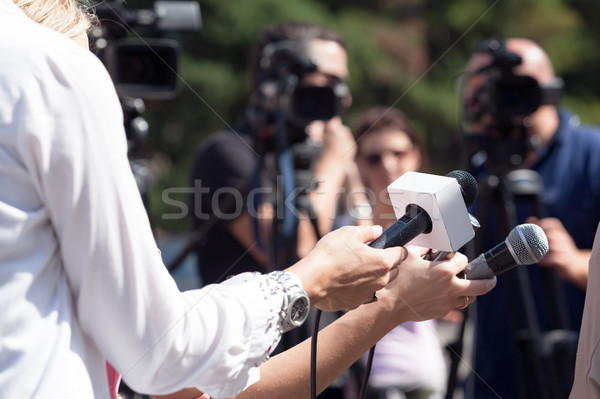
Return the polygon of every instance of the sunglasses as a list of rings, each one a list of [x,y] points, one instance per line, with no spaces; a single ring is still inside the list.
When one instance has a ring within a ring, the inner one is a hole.
[[[376,166],[382,164],[383,158],[387,153],[393,156],[398,160],[406,156],[412,150],[408,150],[389,150],[377,153],[364,154],[360,156],[365,160],[368,165],[372,166]]]

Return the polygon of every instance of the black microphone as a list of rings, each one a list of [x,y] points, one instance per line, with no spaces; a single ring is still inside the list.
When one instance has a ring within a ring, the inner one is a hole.
[[[490,278],[506,271],[518,265],[527,265],[536,263],[540,261],[549,249],[548,240],[542,228],[534,224],[522,224],[513,228],[506,239],[487,252],[479,256],[467,265],[467,266],[459,275],[459,277],[473,280]]]
[[[445,177],[451,177],[456,179],[460,187],[462,196],[464,201],[467,208],[470,207],[476,198],[478,193],[478,184],[475,178],[469,173],[465,171],[461,170],[455,170],[448,173]]]
[[[382,235],[368,245],[374,248],[386,248],[396,246],[403,246],[422,233],[427,234],[431,232],[433,227],[433,222],[429,214],[421,207],[417,204],[408,204],[404,215],[382,233]],[[445,177],[451,177],[456,179],[460,187],[461,193],[466,206],[470,206],[477,196],[478,185],[476,180],[470,173],[460,170],[456,170],[448,173]]]
[[[432,220],[428,213],[422,208],[415,204],[409,204],[406,213],[389,227],[375,240],[368,245],[374,248],[387,248],[395,246],[403,246],[421,233],[430,233],[432,230]]]

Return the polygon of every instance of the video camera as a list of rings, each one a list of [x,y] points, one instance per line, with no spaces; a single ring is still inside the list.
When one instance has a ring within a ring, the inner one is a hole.
[[[180,47],[176,41],[162,38],[141,37],[132,29],[139,28],[147,30],[151,33],[167,31],[182,31],[197,30],[202,26],[199,5],[196,1],[155,1],[153,10],[134,10],[126,7],[123,0],[101,0],[95,6],[95,12],[101,24],[92,31],[93,50],[108,70],[120,98],[124,114],[125,126],[130,155],[137,152],[148,134],[148,123],[140,116],[145,110],[144,100],[162,100],[175,98],[179,90],[179,65]]]
[[[175,98],[179,90],[179,65],[180,47],[176,41],[160,38],[142,37],[132,29],[139,28],[151,32],[199,30],[201,23],[199,4],[194,1],[155,1],[153,10],[134,10],[126,7],[123,0],[97,0],[95,11],[100,23],[91,33],[92,49],[103,63],[110,74],[121,102],[130,164],[146,209],[149,211],[149,199],[151,187],[151,174],[145,163],[140,161],[140,153],[149,131],[149,125],[141,115],[145,110],[144,100],[163,100]]]
[[[260,115],[260,124],[267,124],[274,119],[276,115],[283,116],[291,126],[289,140],[292,144],[305,140],[304,128],[314,121],[321,120],[325,121],[342,114],[344,110],[343,99],[349,95],[349,88],[343,80],[337,79],[325,86],[318,86],[306,85],[302,83],[302,76],[317,71],[318,67],[311,52],[310,41],[287,40],[268,44],[264,47],[260,60],[258,75],[258,87],[256,93],[257,111]]]
[[[349,88],[342,79],[332,79],[326,86],[308,85],[303,83],[303,77],[318,70],[317,60],[311,45],[311,40],[286,40],[265,44],[259,58],[256,74],[258,84],[252,99],[247,116],[256,133],[254,145],[255,151],[262,156],[269,153],[277,155],[279,171],[285,180],[293,182],[293,187],[301,189],[297,199],[299,208],[310,208],[305,194],[313,190],[317,184],[312,172],[313,161],[318,157],[322,149],[322,144],[310,139],[306,132],[306,126],[315,121],[326,121],[342,114],[344,110],[344,99],[349,96]]]
[[[199,3],[192,1],[155,1],[153,10],[134,10],[127,8],[122,0],[100,1],[96,6],[96,13],[102,25],[92,32],[96,53],[105,65],[111,76],[120,97],[128,97],[157,100],[174,98],[179,89],[179,79],[178,75],[180,48],[175,40],[137,36],[131,38],[129,29],[138,28],[161,32],[168,31],[182,31],[199,30],[201,23]]]
[[[556,78],[550,82],[541,84],[531,76],[515,74],[514,69],[522,63],[522,58],[517,54],[509,51],[501,40],[494,38],[482,40],[476,47],[476,53],[488,53],[493,57],[490,64],[470,73],[470,77],[481,74],[487,74],[486,79],[464,106],[464,119],[467,124],[478,124],[483,131],[468,133],[465,138],[468,154],[485,153],[485,159],[490,170],[498,174],[502,175],[520,166],[524,160],[528,151],[536,146],[526,129],[526,118],[543,105],[558,105],[561,96],[563,85],[562,79]]]
[[[492,63],[474,72],[474,75],[488,72],[489,76],[485,83],[480,86],[474,96],[473,100],[478,106],[478,111],[474,113],[467,109],[466,119],[472,122],[479,121],[482,115],[486,114],[491,116],[494,121],[499,124],[513,121],[517,118],[523,118],[533,113],[542,105],[558,105],[561,96],[563,85],[562,79],[556,78],[547,84],[541,84],[533,77],[514,74],[514,68],[522,63],[522,58],[517,54],[508,51],[502,42],[497,39],[486,39],[477,46],[476,52],[486,52],[492,55]]]

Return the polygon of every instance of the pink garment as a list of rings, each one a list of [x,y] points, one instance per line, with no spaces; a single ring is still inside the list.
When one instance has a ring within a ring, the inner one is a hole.
[[[108,361],[106,361],[106,369],[109,385],[110,399],[118,399],[118,391],[121,379],[121,375],[116,371]]]

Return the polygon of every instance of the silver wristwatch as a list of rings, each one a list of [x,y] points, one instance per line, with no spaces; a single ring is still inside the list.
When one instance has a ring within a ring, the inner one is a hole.
[[[286,299],[282,308],[282,332],[286,332],[302,325],[308,317],[310,306],[310,301],[305,291],[302,287],[298,277],[291,273],[283,271],[276,271],[269,273],[269,276],[276,280],[281,284],[286,295]]]

